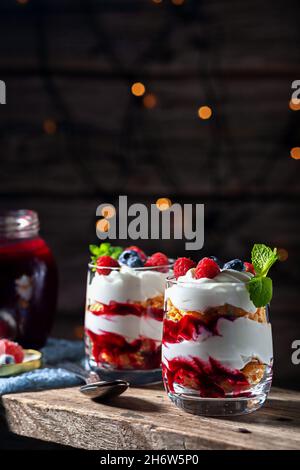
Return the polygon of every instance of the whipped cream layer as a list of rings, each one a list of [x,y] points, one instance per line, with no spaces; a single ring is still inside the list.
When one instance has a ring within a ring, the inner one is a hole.
[[[153,340],[161,342],[162,334],[162,322],[147,316],[138,317],[135,315],[114,315],[108,316],[102,315],[98,316],[89,311],[86,311],[85,318],[85,328],[96,334],[100,335],[104,333],[114,333],[123,336],[126,340],[130,342],[142,336]]]
[[[255,313],[257,309],[251,300],[246,285],[253,275],[248,272],[241,272],[229,269],[222,270],[216,277],[212,279],[206,278],[194,279],[194,269],[190,269],[186,275],[178,278],[177,282],[167,289],[165,295],[166,299],[170,299],[174,306],[185,311],[197,311],[202,312],[211,307],[221,306],[225,304],[229,304],[251,313]]]
[[[273,357],[272,336],[271,325],[266,323],[259,323],[244,317],[240,317],[232,321],[225,318],[220,318],[217,323],[217,330],[220,335],[214,335],[206,331],[202,333],[193,341],[184,341],[177,343],[170,343],[164,342],[162,348],[162,361],[168,366],[168,361],[178,357],[187,359],[194,357],[198,358],[204,361],[208,361],[210,357],[218,361],[223,365],[231,369],[241,369],[254,358],[265,364],[271,364]]]
[[[98,302],[108,304],[112,301],[118,302],[137,301],[143,301],[164,294],[165,286],[165,280],[169,273],[163,273],[152,270],[146,270],[138,271],[123,265],[120,270],[113,270],[107,276],[96,273],[91,282],[87,287],[87,296],[88,302]]]

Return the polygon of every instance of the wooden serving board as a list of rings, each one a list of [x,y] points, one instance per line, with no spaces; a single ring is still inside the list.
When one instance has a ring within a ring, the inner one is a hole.
[[[84,449],[100,449],[111,450],[115,449],[180,450],[211,449],[300,449],[300,393],[279,389],[273,389],[267,402],[261,410],[246,416],[225,419],[200,417],[185,413],[174,406],[160,386],[149,388],[132,388],[109,404],[96,403],[85,397],[75,388],[9,395],[2,398],[8,425],[11,431],[17,434],[37,439]]]

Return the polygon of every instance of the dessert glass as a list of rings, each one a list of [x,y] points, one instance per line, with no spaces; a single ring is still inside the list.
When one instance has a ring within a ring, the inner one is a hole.
[[[109,275],[99,274],[93,265],[89,265],[87,284],[85,323],[86,367],[96,371],[106,380],[121,378],[127,380],[132,384],[141,385],[161,381],[161,349],[164,293],[167,276],[171,274],[172,262],[168,265],[160,267],[129,268],[124,266],[120,268],[108,268]]]
[[[224,282],[214,283],[212,279],[205,282],[182,281],[170,278],[167,282],[163,328],[162,363],[164,385],[171,400],[179,407],[190,413],[211,416],[228,416],[249,413],[261,407],[265,401],[271,386],[273,357],[271,326],[269,322],[268,306],[256,309],[249,297],[245,282]]]

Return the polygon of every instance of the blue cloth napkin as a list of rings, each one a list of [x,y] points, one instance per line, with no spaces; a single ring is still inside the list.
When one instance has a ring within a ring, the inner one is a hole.
[[[82,341],[72,341],[56,339],[48,339],[47,345],[41,351],[43,354],[43,360],[44,368],[31,371],[15,376],[4,378],[0,378],[0,396],[5,394],[29,391],[33,391],[57,388],[69,387],[77,385],[83,382],[74,374],[60,367],[55,368],[55,366],[64,361],[80,362],[84,356],[84,346]]]

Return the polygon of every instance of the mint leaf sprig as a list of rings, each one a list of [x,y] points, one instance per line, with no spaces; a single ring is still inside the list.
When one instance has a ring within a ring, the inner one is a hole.
[[[267,275],[271,267],[279,258],[277,252],[277,248],[272,249],[264,244],[254,244],[251,254],[251,260],[256,273],[254,277],[246,284],[250,295],[250,298],[256,307],[262,307],[266,305],[271,301],[273,293],[272,279]]]
[[[102,243],[98,246],[93,244],[89,245],[89,249],[91,254],[91,260],[93,264],[96,264],[97,259],[101,256],[109,256],[116,260],[118,260],[119,257],[123,250],[123,248],[119,246],[113,247],[110,243],[104,242],[106,243]]]

